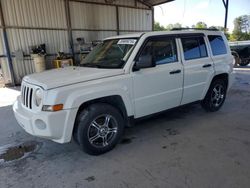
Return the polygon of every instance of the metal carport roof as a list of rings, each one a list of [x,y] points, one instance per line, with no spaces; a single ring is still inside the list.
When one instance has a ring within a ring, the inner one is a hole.
[[[167,3],[175,0],[137,0],[137,1],[142,3],[146,5],[151,7],[154,6],[159,5],[165,3]]]

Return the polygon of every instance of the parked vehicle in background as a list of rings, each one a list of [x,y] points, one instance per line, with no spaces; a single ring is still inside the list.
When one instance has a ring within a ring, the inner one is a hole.
[[[247,66],[250,62],[250,40],[248,41],[241,41],[229,42],[229,45],[231,49],[232,53],[232,54],[235,58],[236,64],[242,66]]]
[[[125,127],[133,124],[133,120],[186,104],[199,101],[204,109],[211,112],[219,110],[225,101],[227,90],[231,87],[233,80],[233,66],[234,60],[224,34],[218,31],[198,30],[153,32],[123,35],[107,38],[90,52],[79,67],[69,67],[26,76],[22,81],[21,94],[13,106],[15,116],[19,124],[30,134],[52,140],[59,143],[69,142],[73,137],[83,150],[90,154],[96,155],[104,153],[114,148],[121,138]]]

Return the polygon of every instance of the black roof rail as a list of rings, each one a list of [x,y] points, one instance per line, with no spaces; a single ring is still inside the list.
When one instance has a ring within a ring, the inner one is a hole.
[[[201,30],[214,31],[220,31],[216,28],[172,28],[171,31],[185,30]]]

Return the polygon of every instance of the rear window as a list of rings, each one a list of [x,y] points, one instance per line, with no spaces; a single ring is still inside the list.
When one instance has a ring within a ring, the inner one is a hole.
[[[207,51],[204,39],[203,37],[192,37],[188,38],[181,38],[184,52],[184,56],[185,60],[188,60],[200,58],[207,57]]]
[[[227,54],[227,51],[224,40],[223,40],[222,36],[216,35],[209,35],[208,38],[211,46],[212,52],[214,56],[218,55]]]

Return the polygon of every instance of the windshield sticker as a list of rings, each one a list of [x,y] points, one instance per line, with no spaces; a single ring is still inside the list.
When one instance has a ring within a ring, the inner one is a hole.
[[[121,44],[134,45],[136,42],[136,40],[134,39],[120,39],[117,44]]]

